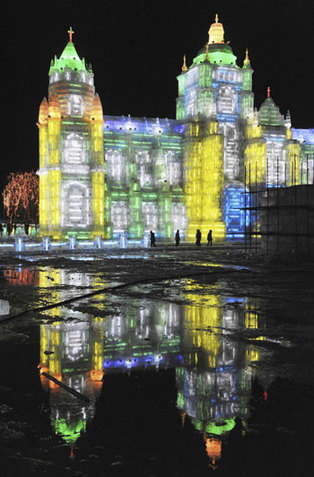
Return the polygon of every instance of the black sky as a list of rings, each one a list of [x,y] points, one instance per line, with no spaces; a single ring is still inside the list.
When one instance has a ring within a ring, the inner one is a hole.
[[[254,73],[252,86],[255,93],[255,104],[258,108],[266,96],[266,86],[271,85],[271,95],[284,114],[290,108],[293,127],[314,127],[314,2],[307,0],[294,1],[290,0],[257,1],[253,0],[124,0],[1,0],[0,23],[0,98],[1,102],[0,183],[1,191],[8,172],[38,169],[38,136],[36,124],[39,105],[43,96],[47,95],[48,73],[51,58],[56,54],[60,55],[68,40],[67,30],[71,24],[75,32],[73,39],[79,55],[92,63],[95,76],[95,87],[101,98],[105,114],[175,118],[176,77],[180,72],[183,54],[186,53],[188,65],[207,40],[207,33],[217,11],[225,29],[225,39],[229,40],[241,66],[247,45]]]

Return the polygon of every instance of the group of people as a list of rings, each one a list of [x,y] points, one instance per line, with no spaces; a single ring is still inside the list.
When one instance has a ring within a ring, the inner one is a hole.
[[[212,246],[213,242],[213,240],[212,229],[209,229],[209,231],[207,235],[207,246]],[[196,246],[201,246],[201,239],[202,235],[200,229],[197,229],[196,234]]]
[[[207,246],[212,246],[213,242],[213,239],[212,230],[210,229],[207,235]],[[156,247],[156,242],[155,233],[152,231],[150,231],[150,243],[151,247]],[[196,236],[196,246],[201,246],[201,233],[200,229],[197,229]],[[175,242],[176,246],[179,246],[180,242],[180,233],[179,228],[176,232],[175,237]]]

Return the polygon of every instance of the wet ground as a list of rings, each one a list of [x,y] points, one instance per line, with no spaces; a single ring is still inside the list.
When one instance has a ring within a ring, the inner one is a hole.
[[[283,263],[259,256],[246,256],[239,244],[219,247],[159,246],[153,250],[131,250],[103,252],[2,255],[0,264],[0,355],[2,366],[0,386],[0,436],[1,476],[47,475],[52,476],[183,476],[306,476],[312,474],[314,375],[314,283],[313,264],[293,261]]]

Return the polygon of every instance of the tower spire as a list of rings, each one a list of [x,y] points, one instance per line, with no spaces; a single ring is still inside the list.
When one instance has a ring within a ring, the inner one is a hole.
[[[186,63],[186,55],[184,55],[183,58],[182,72],[184,72],[188,71],[188,69]]]
[[[270,98],[270,86],[268,86],[267,89],[267,98]]]
[[[244,67],[249,67],[250,65],[250,60],[248,52],[248,48],[246,48],[245,58],[243,63]]]
[[[218,17],[218,13],[216,13],[215,18],[215,22],[218,23],[219,18]]]
[[[73,43],[72,42],[72,36],[75,32],[73,31],[71,25],[70,28],[67,32],[69,35],[69,42]]]
[[[209,61],[208,47],[208,43],[207,41],[206,46],[205,61]]]

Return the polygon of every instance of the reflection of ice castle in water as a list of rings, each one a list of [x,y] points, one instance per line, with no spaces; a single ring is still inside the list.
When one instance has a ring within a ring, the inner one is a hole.
[[[252,371],[250,364],[259,359],[259,353],[248,348],[239,347],[236,341],[228,339],[229,331],[241,328],[254,329],[258,327],[258,316],[243,299],[231,300],[223,300],[215,291],[215,286],[208,295],[202,295],[194,292],[200,286],[192,280],[188,283],[186,298],[192,302],[185,307],[185,332],[182,339],[183,366],[176,369],[176,381],[178,389],[177,406],[181,411],[183,420],[188,415],[195,428],[203,433],[207,452],[214,465],[221,455],[221,440],[223,435],[227,435],[236,425],[236,419],[241,419],[245,424],[248,414],[248,402],[251,390]]]
[[[310,130],[292,130],[289,113],[284,119],[269,93],[259,112],[254,111],[254,95],[252,91],[252,69],[247,52],[242,67],[238,66],[231,47],[224,39],[224,29],[217,16],[215,22],[210,26],[208,42],[200,50],[188,69],[185,61],[178,79],[177,120],[103,116],[101,102],[94,90],[92,69],[78,55],[72,41],[72,30],[69,31],[70,39],[59,59],[55,56],[49,71],[49,102],[45,98],[41,103],[38,120],[40,151],[40,228],[42,234],[56,237],[75,235],[81,238],[102,235],[108,238],[122,233],[138,238],[151,229],[161,236],[172,239],[175,230],[180,229],[190,241],[198,227],[204,235],[211,227],[216,240],[243,233],[244,223],[244,190],[249,187],[290,185],[312,180],[314,139]]]
[[[186,286],[186,299],[191,304],[179,305],[171,303],[129,299],[125,305],[111,296],[111,304],[117,304],[115,314],[102,318],[64,308],[58,308],[57,315],[46,312],[57,321],[50,324],[41,325],[41,351],[40,368],[90,399],[90,404],[83,403],[41,376],[43,386],[50,391],[51,419],[54,431],[72,446],[86,428],[86,424],[93,419],[95,412],[95,401],[101,391],[103,376],[111,372],[128,372],[134,369],[167,367],[176,368],[177,406],[183,417],[188,416],[196,429],[204,434],[207,451],[211,458],[218,457],[222,436],[234,428],[236,417],[247,420],[247,404],[250,394],[252,373],[249,364],[259,359],[258,353],[248,348],[239,350],[236,342],[227,339],[229,330],[241,328],[254,329],[258,327],[257,316],[243,300],[222,300],[214,286],[205,296],[196,292],[198,284],[190,280]],[[54,282],[61,285],[70,284],[87,288],[93,285],[93,279],[87,275],[61,271],[53,274]],[[48,289],[50,273],[42,269],[39,273],[40,287]],[[105,299],[101,294],[96,305],[100,310]],[[62,290],[52,297],[59,302],[62,297]]]

